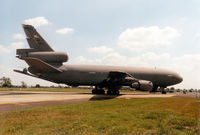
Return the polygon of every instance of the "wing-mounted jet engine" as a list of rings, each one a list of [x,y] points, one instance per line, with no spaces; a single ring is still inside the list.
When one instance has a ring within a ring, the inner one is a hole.
[[[62,52],[47,51],[45,52],[39,51],[35,49],[17,49],[17,55],[18,55],[17,57],[21,59],[26,58],[33,58],[38,59],[47,63],[52,64],[62,64],[63,62],[67,62],[68,60],[68,55],[66,53]]]

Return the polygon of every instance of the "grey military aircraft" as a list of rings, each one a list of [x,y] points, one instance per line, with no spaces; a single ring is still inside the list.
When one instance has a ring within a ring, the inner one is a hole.
[[[17,70],[13,71],[24,74],[30,76],[42,79],[56,83],[66,84],[72,86],[96,86],[92,91],[93,94],[106,94],[104,89],[108,89],[107,92],[108,95],[119,95],[119,89],[123,86],[129,86],[138,90],[154,92],[158,91],[158,87],[163,89],[170,85],[174,85],[179,83],[183,80],[181,76],[177,73],[172,71],[162,69],[148,68],[123,67],[117,66],[83,65],[64,65],[63,63],[68,61],[68,55],[63,52],[55,52],[36,30],[33,26],[29,25],[21,24],[24,30],[26,35],[28,44],[29,44],[30,48],[24,49],[17,49],[16,53],[18,58],[25,61],[29,66],[28,68],[24,68],[23,71]]]

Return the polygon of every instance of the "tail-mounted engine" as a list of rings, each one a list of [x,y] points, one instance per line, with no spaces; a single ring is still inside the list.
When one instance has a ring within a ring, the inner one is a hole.
[[[68,55],[66,53],[62,52],[47,51],[43,52],[38,51],[35,49],[17,49],[17,54],[19,58],[27,57],[32,58],[36,58],[41,60],[42,61],[49,63],[60,63],[67,62],[68,60]]]

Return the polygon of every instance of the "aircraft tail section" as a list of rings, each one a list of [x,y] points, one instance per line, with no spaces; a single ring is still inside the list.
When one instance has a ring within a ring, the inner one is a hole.
[[[25,32],[29,46],[31,47],[29,48],[17,49],[17,57],[20,59],[24,60],[29,66],[28,71],[32,73],[33,74],[37,74],[37,73],[41,74],[46,73],[56,73],[63,72],[58,68],[62,66],[63,62],[67,62],[68,61],[68,57],[67,53],[63,52],[55,52],[49,45],[36,30],[33,26],[29,25],[22,24],[22,26]]]
[[[68,60],[68,55],[66,53],[62,52],[55,52],[42,37],[36,30],[33,26],[29,25],[22,24],[22,26],[25,32],[29,46],[31,47],[29,48],[21,49],[17,49],[17,55],[21,58],[27,58],[25,57],[32,58],[36,58],[44,62],[54,65],[62,65],[63,62],[67,62]]]
[[[26,35],[28,43],[30,47],[30,48],[34,49],[38,51],[54,51],[49,45],[36,30],[33,26],[29,25],[22,24],[22,26]]]

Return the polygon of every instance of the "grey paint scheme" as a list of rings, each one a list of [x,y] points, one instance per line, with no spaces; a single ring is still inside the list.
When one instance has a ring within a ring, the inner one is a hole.
[[[107,79],[108,76],[111,71],[117,71],[131,74],[134,78],[143,80],[147,80],[152,82],[154,86],[166,87],[172,85],[182,82],[182,77],[177,73],[169,70],[161,69],[146,68],[126,67],[114,66],[92,65],[63,65],[62,63],[69,59],[66,53],[65,53],[57,53],[62,55],[63,54],[63,58],[59,56],[60,60],[56,62],[55,59],[52,59],[54,63],[48,62],[48,58],[50,59],[51,56],[47,56],[44,58],[39,58],[44,56],[43,55],[43,54],[47,54],[56,53],[40,35],[34,28],[33,26],[29,25],[22,25],[26,34],[28,43],[29,43],[30,48],[28,49],[19,49],[17,50],[17,54],[19,58],[26,61],[29,65],[29,66],[33,66],[31,64],[27,62],[24,58],[28,58],[35,55],[39,54],[40,55],[33,57],[43,61],[44,59],[43,64],[51,65],[60,71],[62,72],[54,72],[42,71],[39,76],[38,73],[33,72],[29,71],[30,72],[36,77],[40,78],[57,83],[61,83],[75,86],[82,85],[91,86],[89,85],[96,86],[104,80]],[[40,64],[37,64],[38,67],[40,67]],[[22,73],[23,72],[17,71],[18,72]]]
[[[165,87],[179,83],[182,81],[182,77],[177,73],[169,70],[161,69],[142,68],[130,67],[111,66],[93,65],[64,65],[59,68],[62,72],[63,73],[58,73],[50,75],[50,74],[44,75],[49,79],[54,80],[58,83],[63,83],[71,85],[93,85],[93,86],[97,85],[107,78],[110,71],[119,71],[128,73],[132,75],[133,77],[138,79],[151,81],[155,86],[158,86]]]

